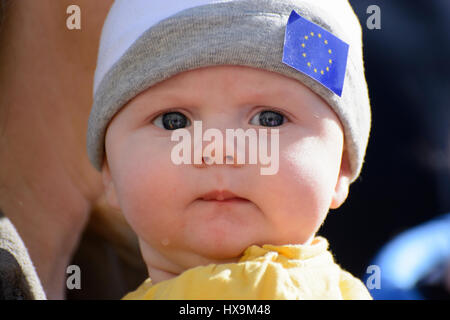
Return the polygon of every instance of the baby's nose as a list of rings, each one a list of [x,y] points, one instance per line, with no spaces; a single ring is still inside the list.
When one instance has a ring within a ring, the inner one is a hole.
[[[232,155],[224,155],[222,163],[225,164],[235,164],[234,156]],[[211,157],[204,155],[203,155],[203,162],[206,164],[210,165],[214,164],[215,157]]]
[[[237,161],[242,158],[245,159],[245,154],[244,157],[238,157],[236,152],[245,152],[242,150],[235,150],[234,141],[231,141],[231,139],[226,139],[224,137],[221,149],[216,149],[217,145],[215,142],[203,142],[201,150],[202,159],[201,164],[196,165],[198,167],[203,167],[215,165],[222,165],[227,166],[240,167],[244,165],[244,163],[240,163],[243,161]],[[195,160],[193,164],[195,165]]]

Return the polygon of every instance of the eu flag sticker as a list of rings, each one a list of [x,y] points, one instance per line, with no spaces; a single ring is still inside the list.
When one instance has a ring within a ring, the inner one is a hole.
[[[315,24],[302,17],[293,10],[290,15],[286,28],[282,62],[307,75],[335,93],[341,97],[345,76],[349,45],[338,38],[323,28]]]

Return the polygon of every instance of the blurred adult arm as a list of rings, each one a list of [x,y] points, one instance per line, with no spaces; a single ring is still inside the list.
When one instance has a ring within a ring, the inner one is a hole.
[[[89,163],[85,149],[87,121],[91,105],[93,77],[97,55],[97,48],[102,25],[112,1],[66,0],[13,0],[7,3],[6,15],[0,30],[0,209],[13,223],[23,240],[49,299],[64,299],[66,268],[77,245],[93,204],[102,193],[103,189],[100,175]],[[75,4],[81,8],[81,30],[68,30],[66,26],[67,6]]]

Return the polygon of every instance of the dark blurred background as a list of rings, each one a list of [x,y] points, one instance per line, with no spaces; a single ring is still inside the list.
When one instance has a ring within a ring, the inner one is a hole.
[[[319,233],[327,238],[336,260],[342,267],[361,279],[366,275],[366,269],[380,249],[398,234],[450,211],[450,4],[450,0],[422,0],[418,1],[402,0],[349,0],[362,25],[366,73],[372,109],[372,128],[364,166],[360,177],[351,187],[348,199],[340,209],[331,211]],[[67,294],[69,299],[103,298],[116,299],[137,286],[145,276],[145,267],[141,261],[137,261],[138,253],[122,255],[116,252],[137,252],[137,248],[126,248],[121,251],[110,249],[105,239],[123,239],[116,232],[99,239],[97,235],[102,232],[92,232],[93,236],[86,233],[73,262],[86,272],[82,286],[85,290],[73,290]],[[377,5],[381,11],[381,29],[368,30],[366,22],[371,15],[366,12],[369,5]],[[100,227],[103,234],[107,220],[92,224]],[[108,272],[102,267],[106,264],[115,266]],[[115,284],[111,285],[111,279],[116,279]],[[93,214],[96,219],[102,216]]]
[[[372,109],[372,129],[364,165],[361,176],[351,187],[348,200],[341,208],[330,212],[328,217],[319,233],[329,239],[331,249],[340,265],[358,277],[363,277],[370,262],[381,247],[401,232],[450,211],[450,0],[421,1],[393,0],[350,0],[351,4],[362,25],[366,73]],[[365,23],[370,15],[366,11],[369,5],[377,5],[381,12],[381,29],[369,30]]]

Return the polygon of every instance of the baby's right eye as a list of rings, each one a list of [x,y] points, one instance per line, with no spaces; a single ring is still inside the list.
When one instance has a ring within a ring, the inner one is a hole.
[[[153,120],[153,124],[154,124],[159,127],[168,130],[174,130],[188,126],[191,124],[189,119],[186,116],[179,112],[168,112],[160,115]]]

